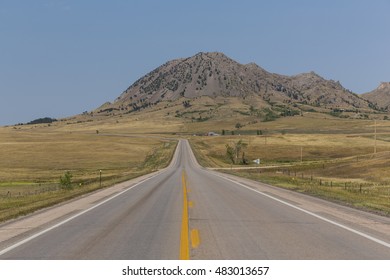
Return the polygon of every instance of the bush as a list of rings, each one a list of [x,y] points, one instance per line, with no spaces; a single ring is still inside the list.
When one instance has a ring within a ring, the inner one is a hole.
[[[69,189],[72,187],[72,178],[73,176],[70,171],[67,171],[60,179],[60,184],[62,188]]]

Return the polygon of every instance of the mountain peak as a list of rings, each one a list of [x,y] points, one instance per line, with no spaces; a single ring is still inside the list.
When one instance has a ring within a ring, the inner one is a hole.
[[[292,76],[295,77],[299,77],[314,78],[318,78],[323,79],[320,75],[313,71],[311,71],[306,73],[302,73]]]
[[[189,60],[194,59],[198,59],[210,61],[223,61],[231,63],[238,63],[227,56],[223,53],[219,52],[200,52],[195,55],[191,57],[188,58]]]
[[[222,57],[226,57],[226,55],[224,53],[220,52],[200,52],[198,53],[194,56],[202,55],[206,55],[210,57],[218,57],[218,56]]]
[[[116,100],[112,106],[121,110],[130,111],[150,107],[162,101],[174,101],[181,98],[193,99],[202,96],[208,96],[212,98],[220,97],[224,98],[233,97],[245,98],[251,96],[259,99],[261,104],[270,107],[277,105],[283,107],[298,103],[313,106],[324,106],[332,108],[368,108],[368,102],[350,93],[338,83],[331,80],[326,80],[314,72],[305,73],[293,76],[286,76],[268,72],[254,63],[240,64],[222,53],[218,52],[200,52],[191,57],[171,60],[142,77],[126,89]]]
[[[381,83],[378,88],[378,90],[383,90],[388,89],[390,92],[390,82],[381,82]]]

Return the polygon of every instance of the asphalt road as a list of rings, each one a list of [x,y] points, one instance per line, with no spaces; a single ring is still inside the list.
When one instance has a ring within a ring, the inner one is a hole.
[[[310,197],[247,180],[225,175],[202,168],[197,164],[187,141],[180,140],[171,165],[163,171],[142,179],[127,182],[118,190],[97,200],[82,209],[75,209],[52,221],[48,221],[37,227],[13,235],[9,233],[20,228],[34,216],[0,225],[0,259],[188,259],[386,259],[390,259],[390,219],[362,212]],[[1,235],[7,232],[9,237],[1,239]]]

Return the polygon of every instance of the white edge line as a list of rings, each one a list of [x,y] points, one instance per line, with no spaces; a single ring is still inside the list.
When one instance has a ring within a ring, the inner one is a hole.
[[[0,256],[26,243],[52,230],[88,212],[98,207],[119,196],[130,190],[147,181],[159,175],[162,172],[158,172],[158,173],[141,181],[126,189],[122,191],[91,207],[78,213],[73,216],[58,223],[48,228],[33,235],[14,244],[0,251]]]
[[[329,223],[339,227],[356,234],[384,246],[390,248],[390,243],[388,243],[384,241],[349,227],[321,216],[319,215],[304,209],[272,196],[255,189],[229,178],[223,176],[218,174],[214,174],[217,176],[224,179],[232,182],[248,189],[269,198],[274,200],[285,205],[300,211],[312,216]]]

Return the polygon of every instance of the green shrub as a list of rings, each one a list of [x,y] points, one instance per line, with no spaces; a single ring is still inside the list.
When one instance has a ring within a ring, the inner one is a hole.
[[[65,176],[60,177],[60,184],[62,188],[69,189],[72,187],[72,178],[73,176],[70,171],[68,171],[63,175]]]

